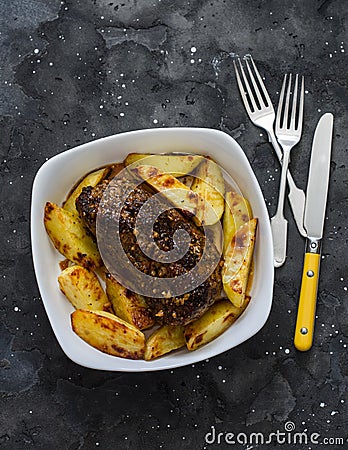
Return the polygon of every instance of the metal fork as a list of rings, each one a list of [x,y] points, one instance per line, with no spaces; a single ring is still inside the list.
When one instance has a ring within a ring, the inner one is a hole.
[[[285,74],[279,100],[276,119],[276,136],[283,150],[283,155],[278,202],[276,214],[272,217],[271,222],[274,250],[274,263],[275,267],[279,267],[284,263],[286,258],[287,234],[288,223],[283,214],[284,202],[286,186],[286,176],[290,159],[290,151],[300,140],[302,132],[304,97],[304,77],[302,77],[300,94],[298,99],[298,75],[296,75],[293,90],[291,93],[292,81],[291,73],[288,78]],[[290,97],[292,93],[292,104],[290,112]]]
[[[238,86],[245,107],[251,121],[257,126],[261,127],[267,132],[269,140],[272,144],[280,163],[283,157],[282,151],[277,141],[273,128],[275,117],[274,109],[264,84],[251,55],[249,55],[245,58],[245,62],[250,81],[250,84],[239,58],[238,60],[240,69],[237,68],[237,64],[233,61]],[[306,237],[306,233],[303,226],[303,218],[305,202],[305,192],[297,187],[289,170],[287,172],[287,179],[289,187],[289,192],[288,197],[296,224],[299,231],[302,236]],[[249,60],[251,62],[252,70],[250,66]]]

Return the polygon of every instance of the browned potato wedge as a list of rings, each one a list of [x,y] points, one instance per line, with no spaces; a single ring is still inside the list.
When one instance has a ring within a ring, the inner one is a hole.
[[[185,346],[184,327],[180,326],[176,326],[164,325],[159,328],[150,336],[146,342],[145,347],[145,354],[144,358],[148,361],[163,355],[181,347]]]
[[[241,226],[252,218],[252,214],[251,207],[249,201],[240,195],[232,191],[230,191],[225,193],[225,207],[223,219],[224,247],[223,245],[224,250],[223,253],[225,254],[228,246],[236,232]]]
[[[112,314],[102,311],[96,311],[76,310],[71,315],[72,329],[76,334],[89,344],[101,351],[112,355],[130,359],[142,359],[144,355],[145,341],[145,337],[143,333],[135,327]]]
[[[108,299],[101,285],[97,276],[90,270],[78,265],[69,267],[62,271],[58,278],[59,285],[61,290],[65,295],[69,301],[76,309],[97,310],[103,310],[105,305],[108,303]]]
[[[116,280],[112,276],[108,275],[106,279],[106,292],[109,299],[117,316],[136,327],[139,329],[145,329],[153,326],[155,322],[154,318],[145,301],[141,296],[132,292],[123,286]]]
[[[140,165],[132,170],[136,175],[143,179],[153,188],[158,192],[161,192],[166,199],[167,199],[177,208],[189,211],[190,213],[195,214],[197,206],[198,196],[189,188],[185,184],[181,183],[178,179],[167,173],[164,173],[158,169],[152,166]]]
[[[221,334],[233,323],[234,323],[244,310],[243,308],[237,308],[226,298],[215,303],[205,312],[201,318],[189,324],[185,328],[185,338],[187,347],[190,351],[195,350],[201,346],[210,342]]]
[[[197,209],[195,217],[195,222],[199,225],[212,225],[218,222],[221,218],[224,212],[224,202],[225,184],[220,167],[216,163],[209,159],[205,158],[199,166],[195,177],[196,177],[191,187],[192,190],[199,195],[200,199],[198,203]]]
[[[135,167],[139,165],[147,165],[155,167],[161,171],[161,172],[169,174],[175,177],[180,177],[192,172],[202,160],[202,156],[196,155],[163,154],[158,155],[150,154],[146,154],[130,153],[125,160],[125,165]]]
[[[78,215],[78,212],[76,208],[75,202],[77,198],[81,193],[83,188],[89,186],[95,187],[105,177],[109,170],[109,168],[102,168],[102,169],[92,172],[85,176],[81,182],[77,186],[69,195],[63,206],[64,209],[74,214]]]
[[[237,308],[241,308],[244,302],[251,264],[253,256],[254,245],[257,225],[257,220],[255,217],[243,225],[235,234],[226,251],[224,265],[222,271],[222,277],[223,287],[229,299]]]
[[[44,215],[44,223],[46,230],[56,249],[68,259],[90,269],[94,269],[102,265],[100,254],[94,241],[79,217],[51,202],[47,202],[45,206]]]

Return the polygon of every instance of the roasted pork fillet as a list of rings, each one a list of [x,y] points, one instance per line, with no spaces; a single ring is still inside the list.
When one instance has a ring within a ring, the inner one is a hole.
[[[143,252],[138,243],[135,231],[135,225],[139,211],[152,195],[142,184],[132,190],[125,201],[121,200],[129,189],[131,183],[128,179],[116,178],[111,183],[107,180],[93,188],[89,186],[84,189],[76,201],[77,210],[91,232],[96,234],[96,225],[97,213],[103,215],[103,221],[114,221],[118,210],[119,226],[119,234],[123,249],[131,263],[141,272],[152,277],[165,278],[171,278],[178,277],[191,271],[201,259],[206,241],[204,232],[198,227],[191,220],[176,209],[168,209],[160,214],[153,225],[153,239],[161,251],[168,252],[174,249],[173,236],[177,230],[185,230],[190,236],[188,250],[182,258],[170,263],[162,262],[150,258]],[[218,262],[212,274],[196,288],[185,294],[177,297],[166,295],[166,298],[144,297],[147,303],[159,323],[174,325],[184,325],[200,317],[212,304],[219,295],[222,289],[221,278],[221,268],[222,264],[215,246],[210,251],[208,257],[213,261],[215,257]],[[108,197],[107,208],[101,200],[106,188]],[[158,195],[156,200],[165,203],[165,199]]]

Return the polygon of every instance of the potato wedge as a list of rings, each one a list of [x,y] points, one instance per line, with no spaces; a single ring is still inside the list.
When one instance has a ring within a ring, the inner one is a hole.
[[[91,271],[79,265],[75,265],[70,267],[69,267],[62,271],[58,278],[58,282],[61,290],[69,301],[76,309],[97,310],[103,310],[105,305],[109,302],[108,298],[101,285],[97,276]]]
[[[185,338],[187,347],[190,351],[195,350],[201,346],[210,342],[221,334],[240,316],[244,309],[235,307],[228,299],[223,299],[215,303],[197,320],[185,326]]]
[[[149,165],[155,167],[161,171],[161,172],[169,174],[175,177],[183,176],[192,172],[198,165],[204,157],[197,155],[162,154],[158,155],[150,154],[146,154],[130,153],[126,158],[124,162],[126,166],[132,165],[132,169],[140,165]]]
[[[75,201],[82,191],[83,188],[89,186],[95,187],[105,177],[109,170],[109,168],[102,168],[102,169],[92,172],[85,176],[81,182],[77,186],[68,196],[67,200],[64,202],[63,207],[66,210],[74,214],[78,215],[78,212],[76,208]]]
[[[224,265],[222,271],[222,279],[224,291],[231,302],[238,308],[242,308],[245,298],[246,290],[248,282],[250,268],[252,261],[257,224],[257,220],[255,217],[243,225],[235,234],[226,251]]]
[[[71,322],[73,331],[80,337],[89,344],[101,351],[112,355],[130,359],[142,359],[144,355],[145,343],[145,337],[143,333],[133,326],[112,314],[102,311],[75,310],[71,315]]]
[[[145,329],[154,325],[155,321],[153,316],[144,299],[139,295],[132,292],[123,286],[115,279],[112,276],[108,275],[106,279],[106,292],[109,299],[117,316],[139,329]]]
[[[246,297],[249,297],[251,294],[252,287],[254,278],[254,259],[252,259],[252,261],[249,272],[248,278],[248,282],[246,288]]]
[[[251,207],[249,201],[242,196],[232,191],[228,191],[225,195],[225,207],[223,219],[224,244],[223,249],[224,249],[223,254],[225,255],[228,246],[236,232],[241,226],[252,218],[252,212]]]
[[[163,325],[155,331],[150,336],[147,340],[145,346],[145,352],[144,359],[148,361],[163,355],[181,347],[185,346],[184,327],[178,326]]]
[[[225,184],[220,167],[216,163],[206,157],[199,166],[197,170],[196,177],[191,187],[194,192],[198,194],[200,198],[198,202],[196,214],[194,218],[197,225],[212,225],[218,222],[221,218],[224,212],[225,207],[224,202]]]
[[[162,193],[164,197],[172,203],[174,207],[190,212],[191,214],[195,214],[196,212],[198,197],[192,190],[182,183],[176,178],[168,173],[164,173],[158,169],[152,166],[140,165],[132,170],[136,175],[143,179],[155,190]]]
[[[46,230],[56,249],[64,256],[68,259],[90,269],[94,269],[102,265],[102,261],[98,250],[96,244],[79,217],[51,202],[47,202],[45,206],[44,215],[44,223]]]

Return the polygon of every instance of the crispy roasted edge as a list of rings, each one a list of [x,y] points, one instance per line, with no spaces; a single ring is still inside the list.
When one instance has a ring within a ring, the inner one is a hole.
[[[96,311],[76,310],[71,315],[71,322],[73,331],[86,342],[95,348],[105,353],[115,356],[131,359],[141,359],[144,357],[145,343],[145,335],[138,329],[112,314],[102,311]]]

